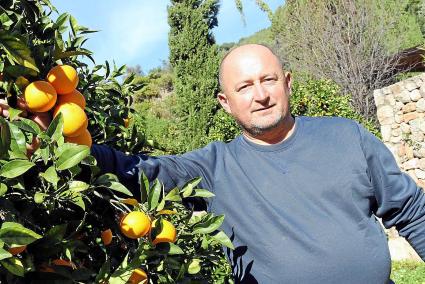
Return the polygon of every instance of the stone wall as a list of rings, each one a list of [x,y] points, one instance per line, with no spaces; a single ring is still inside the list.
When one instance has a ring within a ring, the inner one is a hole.
[[[409,174],[417,183],[420,187],[425,188],[425,139],[424,135],[425,131],[425,73],[384,88],[374,91],[374,97],[377,108],[377,114],[381,127],[382,140],[393,154],[397,162],[401,169]],[[388,231],[390,250],[392,258],[397,260],[404,259],[420,259],[403,238],[399,238],[396,230],[392,229]]]

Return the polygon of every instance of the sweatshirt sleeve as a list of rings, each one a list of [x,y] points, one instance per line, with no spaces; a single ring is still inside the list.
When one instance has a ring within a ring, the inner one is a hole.
[[[360,126],[360,132],[362,140],[362,145],[368,168],[368,175],[374,190],[376,205],[374,209],[374,214],[382,219],[384,226],[388,228],[395,226],[401,236],[404,236],[424,261],[425,259],[425,193],[408,174],[401,172],[392,154],[389,150],[380,140]]]
[[[142,170],[151,182],[157,178],[163,183],[166,190],[169,190],[177,186],[181,187],[188,181],[196,177],[202,177],[200,187],[207,189],[212,190],[213,174],[217,162],[216,157],[218,156],[216,152],[220,150],[219,143],[212,143],[204,148],[181,155],[172,155],[155,157],[142,154],[131,155],[127,155],[110,147],[103,145],[93,145],[91,149],[91,153],[96,159],[99,167],[103,173],[112,173],[116,175],[123,184],[131,190],[134,194],[138,195],[139,181],[139,176]]]

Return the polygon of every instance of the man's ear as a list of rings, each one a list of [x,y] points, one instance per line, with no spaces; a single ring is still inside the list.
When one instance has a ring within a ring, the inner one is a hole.
[[[231,114],[231,111],[227,97],[224,93],[220,92],[217,96],[217,99],[220,104],[227,113]]]
[[[288,89],[291,94],[292,78],[291,73],[289,72],[285,72],[285,83],[288,88]]]

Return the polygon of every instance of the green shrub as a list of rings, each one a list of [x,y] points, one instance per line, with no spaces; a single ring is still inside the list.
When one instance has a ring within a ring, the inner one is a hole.
[[[292,114],[299,116],[334,116],[343,117],[355,120],[361,124],[367,129],[378,137],[380,137],[380,133],[377,127],[373,123],[372,121],[366,119],[354,110],[354,109],[350,104],[350,95],[342,95],[339,86],[329,80],[315,80],[309,79],[300,81],[295,80],[292,87],[292,92],[290,100]]]

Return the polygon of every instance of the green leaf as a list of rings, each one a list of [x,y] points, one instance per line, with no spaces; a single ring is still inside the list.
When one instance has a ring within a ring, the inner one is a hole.
[[[216,216],[208,218],[207,220],[201,223],[194,225],[193,229],[193,233],[206,234],[210,233],[218,229],[222,224],[224,220],[224,215],[219,215],[221,216]]]
[[[5,243],[10,246],[18,246],[27,245],[41,238],[42,236],[29,229],[25,228],[25,227],[18,223],[10,222],[4,222],[0,230],[0,239]]]
[[[85,211],[85,204],[82,196],[81,193],[72,191],[73,190],[67,190],[59,194],[62,196],[69,198],[69,201],[73,203],[81,208]]]
[[[155,180],[153,185],[152,186],[149,190],[148,199],[148,206],[149,210],[155,209],[157,207],[161,193],[162,189],[162,187],[161,183],[157,180]]]
[[[113,273],[109,279],[108,282],[111,284],[123,284],[127,283],[127,282],[130,277],[132,273],[132,271],[128,265],[128,254],[127,254],[120,265]]]
[[[149,185],[149,181],[147,177],[142,170],[139,178],[140,184],[141,204],[142,203],[144,203],[147,199],[148,191],[150,186]]]
[[[41,130],[38,124],[33,121],[29,119],[23,118],[21,117],[19,121],[13,121],[12,124],[16,125],[18,128],[26,132],[28,132],[37,135],[41,132]]]
[[[105,174],[104,174],[97,178],[94,183],[96,185],[104,185],[109,184],[109,183],[114,181],[118,181],[118,179],[116,175],[109,173]]]
[[[11,107],[10,106],[8,110],[9,112],[9,117],[10,121],[12,121],[16,119],[22,112],[22,110],[16,109]]]
[[[15,257],[11,257],[6,259],[0,260],[0,264],[5,268],[11,273],[18,276],[23,277],[25,272],[25,270],[22,263],[19,259]]]
[[[13,155],[16,159],[17,158],[27,159],[26,155],[26,139],[24,134],[17,126],[13,124],[9,124],[11,136],[11,150],[13,151]]]
[[[26,172],[35,165],[34,163],[26,160],[13,160],[4,164],[0,169],[0,176],[2,176],[8,178],[14,178],[23,174]]]
[[[232,243],[230,239],[223,231],[220,231],[216,234],[211,236],[213,239],[222,245],[223,245],[233,250],[235,249],[233,244]]]
[[[84,55],[87,56],[92,55],[92,53],[86,50],[76,50],[72,51],[67,51],[56,54],[55,53],[54,60],[58,60],[69,57],[74,56],[80,55]]]
[[[49,196],[48,195],[48,194],[40,192],[36,192],[34,195],[34,201],[36,204],[40,204],[44,202],[45,197]]]
[[[75,145],[71,148],[67,149],[59,156],[57,161],[56,162],[56,168],[59,170],[63,170],[68,169],[78,164],[79,163],[90,154],[90,149],[88,146],[82,145]]]
[[[179,255],[184,254],[184,251],[177,245],[173,243],[160,243],[156,245],[156,250],[168,255]]]
[[[190,197],[198,197],[209,198],[215,196],[214,194],[209,191],[205,189],[195,189],[195,194],[194,194]]]
[[[180,202],[182,201],[182,199],[180,195],[179,189],[177,188],[175,188],[168,192],[164,199],[167,201],[171,201]]]
[[[77,21],[71,14],[69,17],[69,21],[73,35],[74,35],[74,37],[76,36],[79,29],[79,26]]]
[[[200,183],[201,179],[201,177],[197,177],[199,178],[195,178],[187,182],[183,187],[181,191],[184,198],[185,197],[189,197],[192,193],[194,188]]]
[[[66,27],[66,21],[68,20],[69,16],[69,14],[68,13],[64,13],[60,15],[57,19],[55,24],[58,29],[60,29],[64,27]]]
[[[2,117],[0,115],[0,158],[1,158],[7,155],[9,148],[10,148],[11,138],[10,130],[8,122]]]
[[[61,136],[62,138],[63,126],[63,118],[62,113],[59,113],[52,121],[46,131],[46,135],[52,138],[53,140],[58,141]]]
[[[57,242],[61,242],[63,239],[65,235],[67,228],[67,224],[61,224],[55,226],[48,231],[43,239],[49,239],[50,241]]]
[[[110,189],[124,194],[129,196],[133,196],[133,195],[125,186],[118,182],[106,182],[101,185]]]
[[[86,182],[79,181],[73,180],[75,181],[71,181],[71,183],[69,185],[69,190],[76,192],[81,192],[87,190],[89,188],[89,184],[85,183]]]
[[[188,267],[188,273],[193,275],[199,273],[201,269],[201,260],[199,259],[192,259]]]
[[[31,55],[31,51],[21,37],[17,36],[18,35],[13,35],[9,32],[0,30],[0,47],[3,47],[9,57],[14,61],[24,66],[32,69],[37,72],[40,72],[36,65],[34,60]]]
[[[38,174],[45,179],[48,182],[54,185],[55,189],[57,186],[57,184],[60,179],[57,174],[56,170],[54,166],[51,166],[43,173]]]
[[[98,273],[94,282],[95,283],[107,283],[107,277],[108,277],[110,273],[111,265],[109,260],[106,260],[100,269]]]
[[[0,248],[0,260],[1,260],[12,257],[12,254],[2,248]]]
[[[4,68],[4,73],[7,74],[12,77],[16,78],[20,76],[33,76],[33,77],[37,76],[38,72],[30,68],[20,65],[10,65]]]
[[[0,197],[6,194],[6,193],[8,189],[6,185],[7,184],[1,183],[0,184]]]

